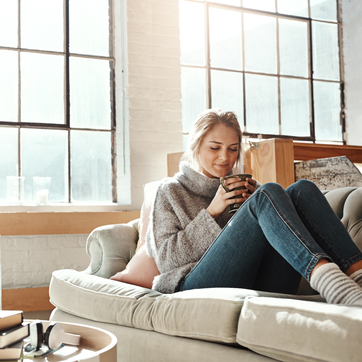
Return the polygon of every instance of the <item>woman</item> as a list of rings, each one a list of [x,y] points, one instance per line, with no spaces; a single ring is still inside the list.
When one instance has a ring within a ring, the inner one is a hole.
[[[220,178],[231,173],[234,166],[239,166],[242,134],[235,113],[214,109],[202,113],[195,122],[190,133],[189,145],[180,165],[180,171],[172,178],[165,179],[157,190],[146,240],[148,252],[155,260],[161,274],[154,279],[153,288],[164,293],[207,287],[234,287],[295,294],[302,276],[330,303],[338,303],[362,305],[362,254],[353,241],[323,195],[311,181],[301,180],[284,190],[279,184],[271,183],[260,186],[252,179],[242,182],[237,178],[226,179],[227,187],[232,191],[227,193],[220,184]],[[233,217],[228,211],[228,206],[233,203],[245,201]],[[245,187],[240,190],[234,189],[241,186]]]

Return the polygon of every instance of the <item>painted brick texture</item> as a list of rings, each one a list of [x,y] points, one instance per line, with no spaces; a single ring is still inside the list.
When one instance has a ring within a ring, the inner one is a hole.
[[[178,152],[182,151],[181,79],[179,27],[179,13],[178,0],[169,0],[145,1],[129,1],[127,5],[128,25],[128,103],[130,138],[132,193],[132,206],[141,207],[143,196],[143,185],[148,182],[160,179],[167,176],[167,153]]]
[[[51,278],[52,271],[60,269],[67,269],[84,270],[88,267],[90,259],[86,252],[85,248],[87,235],[43,235],[39,236],[2,236],[0,240],[1,242],[1,260],[2,288],[7,289],[48,286]]]

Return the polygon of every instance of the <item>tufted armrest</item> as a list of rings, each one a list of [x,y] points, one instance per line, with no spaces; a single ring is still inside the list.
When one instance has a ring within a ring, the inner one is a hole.
[[[350,235],[361,251],[362,249],[362,188],[350,187],[346,187],[333,190],[324,190],[322,191],[332,208],[340,219]],[[316,292],[312,289],[307,281],[303,277],[297,294],[315,294]]]
[[[86,251],[91,259],[89,267],[83,272],[90,274],[106,278],[108,278],[125,268],[127,264],[134,255],[139,235],[138,234],[138,224],[139,218],[126,224],[105,225],[94,229],[88,237],[86,247]]]
[[[333,209],[341,220],[343,224],[346,228],[348,232],[361,251],[362,249],[362,188],[350,187],[346,187],[342,188],[329,191],[324,191],[326,198]]]

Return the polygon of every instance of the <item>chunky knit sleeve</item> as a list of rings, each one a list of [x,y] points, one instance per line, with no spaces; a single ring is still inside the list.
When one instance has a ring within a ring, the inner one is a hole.
[[[209,214],[206,210],[209,202],[202,199],[198,199],[197,195],[193,195],[188,192],[177,183],[162,184],[158,189],[151,214],[151,218],[146,240],[149,254],[154,258],[161,273],[165,273],[191,263],[197,262],[202,256],[220,232],[221,228]]]

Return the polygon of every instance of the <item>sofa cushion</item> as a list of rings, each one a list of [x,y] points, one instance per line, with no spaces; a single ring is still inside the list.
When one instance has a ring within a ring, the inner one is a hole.
[[[144,198],[143,203],[141,208],[140,219],[140,235],[136,252],[143,244],[144,246],[146,234],[150,220],[150,216],[153,203],[156,193],[161,181],[154,181],[144,185]]]
[[[361,361],[362,351],[361,337],[362,333],[362,307],[357,307],[341,305],[336,305],[297,300],[264,297],[260,298],[246,298],[240,316],[237,335],[237,343],[261,354],[283,361],[320,361],[338,362],[342,361],[357,362]]]
[[[154,277],[160,274],[156,264],[154,258],[150,256],[147,252],[146,245],[142,245],[127,265],[125,269],[117,273],[111,277],[111,279],[117,281],[131,284],[151,289]]]
[[[281,294],[275,294],[244,289],[220,288],[201,289],[184,291],[172,294],[162,294],[152,290],[75,271],[66,269],[53,272],[50,288],[51,303],[60,309],[71,314],[96,321],[155,331],[170,335],[193,338],[224,343],[236,344],[236,334],[239,315],[246,296],[281,296]],[[309,296],[313,299],[318,300],[319,296]]]
[[[161,181],[155,181],[149,183],[144,186],[144,200],[141,211],[139,226],[139,238],[137,245],[136,252],[124,270],[118,272],[110,278],[113,280],[123,282],[151,289],[154,277],[160,274],[154,259],[147,252],[145,242],[146,233],[148,228],[153,201],[155,197],[157,189]]]

